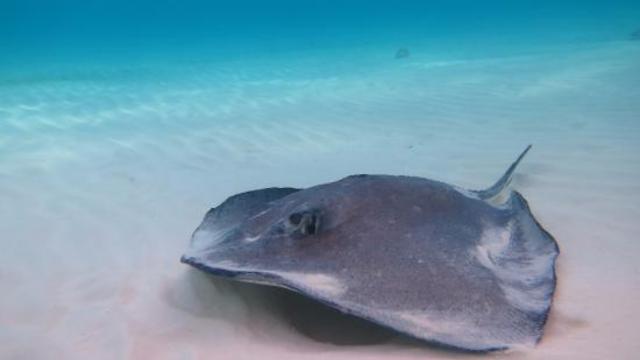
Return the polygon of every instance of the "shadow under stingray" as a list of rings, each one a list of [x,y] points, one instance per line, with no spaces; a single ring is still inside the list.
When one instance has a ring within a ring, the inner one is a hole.
[[[487,353],[491,351],[480,351],[468,350],[452,347],[445,344],[414,338],[370,321],[352,315],[346,314],[329,306],[289,290],[275,287],[249,284],[251,286],[261,287],[263,292],[270,292],[274,302],[274,308],[279,312],[279,316],[301,334],[310,339],[318,342],[341,346],[359,346],[389,344],[403,346],[444,353],[462,355],[469,355]]]
[[[384,344],[426,350],[433,352],[463,355],[475,353],[410,337],[393,330],[361,318],[343,313],[324,304],[289,290],[277,287],[240,282],[200,272],[190,268],[179,281],[183,283],[174,290],[181,292],[188,291],[201,301],[207,302],[209,311],[199,311],[190,306],[181,306],[174,301],[173,305],[198,316],[213,317],[220,317],[232,320],[222,304],[214,298],[218,296],[228,296],[235,297],[249,307],[251,311],[268,312],[277,319],[290,326],[294,331],[315,342],[340,346],[372,346]],[[215,309],[221,304],[222,309]]]
[[[297,332],[317,342],[328,343],[335,345],[371,345],[385,343],[401,335],[391,330],[384,328],[366,320],[350,315],[345,314],[333,308],[288,290],[273,288],[275,303],[275,307],[279,312],[283,320],[290,324]]]
[[[283,288],[235,281],[210,275],[206,275],[218,290],[222,290],[226,293],[233,293],[254,310],[270,312],[271,315],[288,325],[295,331],[313,341],[335,345],[373,345],[385,343],[403,335],[366,320],[350,315],[345,314],[320,302],[307,298],[297,293]]]
[[[173,306],[198,317],[224,318],[233,322],[233,302],[241,302],[253,312],[267,312],[273,317],[286,324],[298,333],[314,341],[334,345],[373,345],[385,343],[404,336],[392,330],[354,316],[345,314],[333,308],[289,290],[271,286],[241,282],[204,273],[194,269],[189,269],[170,287],[164,298]]]

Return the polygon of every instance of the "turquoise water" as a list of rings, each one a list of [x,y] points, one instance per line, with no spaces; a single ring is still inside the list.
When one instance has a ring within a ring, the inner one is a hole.
[[[89,64],[104,63],[135,64],[174,60],[183,61],[208,61],[233,60],[286,54],[289,62],[305,51],[323,51],[338,52],[345,56],[367,56],[355,51],[362,48],[383,47],[392,55],[399,46],[415,49],[415,54],[428,54],[439,58],[484,56],[523,50],[543,44],[565,44],[626,39],[640,26],[640,6],[638,2],[621,0],[570,2],[540,1],[461,1],[363,1],[312,0],[238,1],[121,1],[71,1],[3,0],[0,4],[0,59],[5,75],[10,69],[7,64],[20,67],[30,64],[35,66],[54,62],[60,64]],[[363,59],[351,59],[356,64]]]
[[[638,261],[640,224],[640,42],[631,35],[640,28],[640,1],[335,1],[196,1],[0,0],[0,358],[54,359],[207,358],[216,353],[223,358],[243,358],[299,359],[301,353],[315,359],[371,358],[383,353],[409,359],[458,358],[458,354],[402,343],[337,348],[298,335],[258,290],[245,291],[189,271],[178,260],[205,212],[234,193],[272,186],[307,187],[357,173],[418,175],[473,189],[488,187],[527,144],[535,144],[514,180],[514,186],[528,198],[535,215],[560,243],[559,288],[543,342],[525,356],[532,359],[574,358],[633,359],[637,356],[637,301],[640,297]],[[500,359],[521,359],[524,353],[499,354]],[[394,58],[400,48],[408,49],[409,57]]]

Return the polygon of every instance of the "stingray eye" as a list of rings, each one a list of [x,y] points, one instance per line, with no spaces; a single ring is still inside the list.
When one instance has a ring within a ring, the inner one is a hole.
[[[291,224],[296,226],[299,225],[302,219],[302,214],[300,213],[294,213],[289,216],[289,221]]]
[[[304,234],[313,235],[317,233],[319,225],[319,217],[314,214],[310,214],[308,221],[305,222],[302,227],[302,233]]]
[[[304,235],[314,235],[318,233],[320,229],[321,219],[321,213],[317,210],[306,210],[308,211],[297,212],[290,215],[288,219],[294,230],[294,231]]]

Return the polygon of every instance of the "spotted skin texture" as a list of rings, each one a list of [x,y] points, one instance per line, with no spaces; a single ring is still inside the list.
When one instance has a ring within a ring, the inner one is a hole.
[[[556,242],[535,220],[524,198],[518,192],[510,192],[502,204],[495,204],[451,185],[418,177],[378,175],[354,175],[335,182],[304,189],[272,188],[243,193],[230,198],[209,212],[193,236],[192,244],[181,260],[207,272],[240,280],[284,287],[325,303],[347,313],[358,316],[417,338],[463,350],[484,351],[535,345],[540,338],[550,308],[556,281],[554,266],[559,251]]]

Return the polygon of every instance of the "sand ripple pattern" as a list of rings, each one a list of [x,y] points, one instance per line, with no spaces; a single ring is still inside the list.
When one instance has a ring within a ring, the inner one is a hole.
[[[393,344],[371,348],[339,349],[303,338],[270,311],[270,304],[230,285],[187,270],[177,262],[189,236],[207,209],[234,192],[275,185],[307,186],[354,173],[410,174],[440,179],[468,187],[488,186],[527,143],[536,144],[516,180],[542,221],[561,243],[560,288],[545,341],[529,358],[578,355],[586,345],[594,349],[593,358],[607,358],[611,349],[635,355],[634,327],[640,320],[635,303],[640,297],[639,243],[640,193],[640,46],[620,41],[561,53],[557,49],[514,57],[446,61],[415,55],[403,62],[372,56],[376,61],[306,57],[271,62],[199,63],[143,68],[103,68],[0,79],[0,294],[0,358],[197,358],[237,356],[254,350],[275,358],[340,358],[346,355],[370,358],[382,352],[406,358],[455,356],[437,350]],[[616,333],[615,339],[597,334]],[[521,352],[501,356],[519,358]]]

